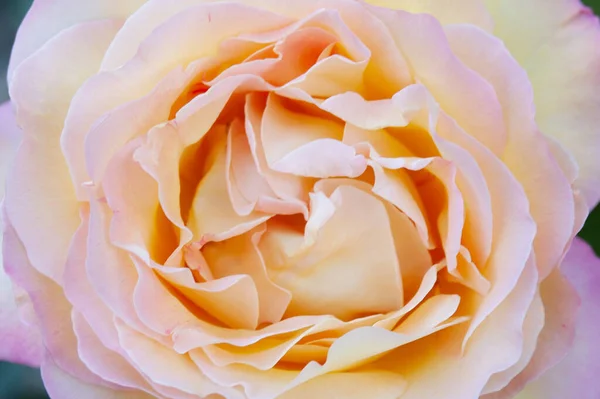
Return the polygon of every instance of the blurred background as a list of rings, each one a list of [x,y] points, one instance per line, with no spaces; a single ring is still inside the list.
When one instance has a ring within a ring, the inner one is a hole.
[[[0,0],[0,104],[8,99],[7,86],[5,76],[11,49],[18,26],[32,3],[32,0]],[[48,398],[44,391],[38,370],[8,363],[0,362],[0,399],[41,399]],[[600,205],[590,216],[580,235],[592,245],[599,256],[600,254]],[[600,14],[600,0],[584,0],[583,2],[592,7],[599,16]],[[0,341],[0,345],[5,344]]]

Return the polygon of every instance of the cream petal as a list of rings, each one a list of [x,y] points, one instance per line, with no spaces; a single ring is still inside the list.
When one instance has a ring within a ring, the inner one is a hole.
[[[481,0],[460,0],[450,3],[444,0],[414,1],[416,0],[367,0],[367,3],[380,7],[402,10],[417,14],[422,13],[430,14],[440,21],[443,25],[454,24],[469,24],[478,26],[490,32],[494,26],[494,21],[492,17]]]
[[[113,324],[113,314],[99,296],[90,282],[86,270],[87,243],[89,227],[89,211],[81,211],[81,224],[74,234],[71,243],[65,267],[64,278],[65,276],[64,292],[65,296],[73,306],[85,319],[104,346],[113,350],[118,350],[118,339],[116,331]]]
[[[532,83],[535,99],[536,119],[543,133],[557,140],[572,153],[581,168],[575,186],[583,191],[589,205],[592,209],[600,198],[597,170],[600,166],[598,159],[593,154],[600,144],[600,137],[597,132],[599,96],[595,88],[600,82],[597,71],[600,66],[600,52],[596,46],[600,33],[598,22],[592,11],[578,1],[564,0],[557,1],[547,8],[547,3],[538,0],[528,2],[485,0],[495,22],[494,34],[502,40],[510,52],[525,69]]]
[[[568,397],[575,397],[583,399],[592,399],[600,396],[600,386],[597,382],[598,359],[600,359],[600,352],[597,344],[599,307],[598,306],[597,289],[599,278],[598,272],[600,265],[597,257],[590,246],[580,239],[575,239],[561,267],[561,271],[575,288],[581,299],[581,306],[576,316],[575,333],[573,346],[562,361],[539,378],[528,385],[523,392],[517,395],[515,399],[556,399]],[[563,349],[565,335],[559,328],[545,337],[550,347],[554,341]],[[564,310],[569,314],[562,314],[560,318],[565,317],[568,321],[572,316],[573,302],[565,303],[557,303],[560,307],[567,305]],[[537,358],[543,363],[539,366],[546,366],[541,356]]]
[[[462,128],[498,155],[502,154],[506,145],[507,134],[500,104],[492,86],[480,76],[465,65],[453,54],[441,25],[433,16],[425,14],[412,14],[401,11],[391,13],[387,10],[374,8],[373,11],[390,29],[398,47],[409,61],[417,81],[424,85],[432,94],[443,110],[452,116]]]
[[[130,140],[148,132],[153,126],[168,120],[173,102],[189,82],[190,76],[177,68],[164,78],[153,91],[141,98],[111,109],[112,105],[102,97],[106,89],[105,84],[95,84],[96,80],[92,79],[84,85],[73,100],[72,109],[67,118],[61,139],[64,154],[69,164],[76,188],[80,196],[84,196],[82,184],[90,180],[98,184],[102,179],[108,163],[113,155]],[[114,96],[114,91],[110,92]]]
[[[139,47],[156,29],[168,24],[173,20],[185,18],[184,14],[189,13],[195,14],[193,18],[200,22],[195,29],[212,29],[211,34],[214,39],[214,43],[202,43],[208,45],[218,44],[224,38],[241,32],[248,33],[256,31],[268,31],[278,29],[290,23],[292,19],[288,18],[241,4],[212,4],[203,0],[179,0],[175,1],[155,0],[150,0],[134,14],[129,18],[109,48],[102,64],[102,70],[114,70],[127,63],[130,59],[134,58]],[[232,27],[228,23],[233,19],[241,20],[243,25],[237,24],[235,31],[231,31]],[[190,36],[189,41],[194,37],[205,37],[206,33],[200,33],[181,36]],[[248,15],[253,15],[249,20]]]
[[[465,343],[481,322],[486,317],[500,304],[513,289],[526,264],[531,252],[532,243],[536,233],[536,226],[529,212],[529,205],[522,187],[511,174],[507,167],[484,146],[459,128],[442,114],[437,132],[440,138],[448,141],[469,152],[478,165],[487,182],[491,200],[492,212],[492,234],[494,238],[492,250],[482,274],[491,284],[491,288],[486,297],[482,299],[478,309],[474,315]]]
[[[353,148],[342,143],[343,125],[334,121],[301,113],[288,108],[278,96],[270,94],[262,121],[261,134],[262,142],[266,159],[270,167],[277,171],[302,176],[322,178],[340,176],[356,177],[363,173],[366,168],[366,161],[362,155],[358,155]]]
[[[248,231],[269,219],[271,215],[258,212],[253,212],[246,216],[241,216],[236,213],[229,199],[227,179],[226,157],[226,136],[221,138],[216,142],[211,150],[214,161],[198,185],[194,197],[187,225],[192,232],[195,241],[220,241]],[[224,197],[228,201],[223,201]]]
[[[419,235],[417,230],[411,221],[401,210],[396,208],[392,203],[384,202],[388,216],[402,278],[404,300],[411,300],[421,288],[423,281],[431,266],[431,258],[425,243]],[[376,186],[356,180],[340,178],[338,179],[324,179],[316,183],[314,188],[315,193],[311,195],[311,200],[315,202],[311,207],[312,214],[305,227],[304,245],[313,245],[321,228],[332,217],[336,210],[335,206],[328,198],[338,187],[346,185],[354,187],[367,193],[376,192]],[[371,166],[375,169],[378,165],[372,163]],[[406,304],[402,309],[408,309]]]
[[[104,347],[90,326],[79,312],[74,311],[72,314],[73,327],[77,340],[78,353],[80,358],[92,372],[100,376],[105,380],[118,385],[124,388],[129,388],[146,392],[152,395],[152,390],[148,384],[136,370],[119,354]]]
[[[54,361],[50,355],[46,355],[41,367],[42,377],[46,391],[52,398],[59,399],[65,399],[72,398],[74,394],[77,397],[83,397],[93,399],[152,399],[156,397],[143,392],[127,390],[111,389],[97,385],[90,384],[77,378],[66,372],[58,365]]]
[[[188,393],[203,397],[213,394],[219,394],[232,399],[244,398],[238,391],[219,386],[203,375],[200,371],[188,357],[174,352],[170,349],[129,328],[125,325],[117,322],[116,324],[122,346],[132,360],[149,379],[158,384],[168,387],[172,387]]]
[[[580,300],[575,289],[564,276],[559,269],[555,269],[542,283],[540,289],[541,297],[540,304],[530,310],[528,315],[535,319],[534,331],[527,330],[527,323],[524,328],[525,340],[525,352],[517,364],[506,371],[492,378],[486,387],[490,391],[500,391],[486,395],[493,399],[513,398],[515,394],[523,390],[526,384],[537,379],[563,359],[572,348],[576,330],[576,325]]]
[[[460,336],[464,335],[464,329],[447,330],[448,334],[429,340],[425,339],[399,350],[385,360],[380,366],[399,373],[407,379],[408,387],[402,399],[433,398],[443,397],[449,399],[477,398],[492,374],[507,368],[516,362],[521,354],[523,342],[522,333],[524,319],[537,287],[537,273],[534,262],[529,262],[519,281],[510,294],[479,326],[471,338],[465,351],[461,354],[460,345]],[[418,366],[413,363],[397,362],[407,356],[419,356]],[[460,382],[468,378],[469,384]]]
[[[26,59],[37,51],[46,43],[62,31],[79,24],[91,21],[106,19],[124,19],[136,11],[147,0],[112,0],[96,3],[80,2],[76,0],[61,0],[57,1],[47,0],[40,0],[33,4],[20,27],[12,51],[8,74],[10,82],[16,68]]]
[[[232,123],[228,133],[227,152],[227,174],[226,178],[228,185],[228,193],[234,209],[239,215],[248,215],[255,209],[260,198],[275,196],[265,179],[260,175],[250,149],[249,144],[244,129],[244,123],[237,119]],[[274,211],[271,213],[278,213]]]
[[[249,232],[244,235],[208,245],[203,250],[205,256],[215,277],[220,278],[233,275],[249,275],[256,285],[260,309],[258,324],[277,322],[281,320],[291,299],[290,292],[276,285],[268,276],[263,256],[259,250],[258,245],[263,232]]]
[[[95,200],[91,202],[89,228],[89,232],[87,240],[87,253],[85,264],[88,279],[97,294],[109,309],[118,317],[134,328],[148,335],[156,337],[152,330],[145,326],[136,312],[133,302],[135,285],[140,278],[128,253],[112,243],[109,237],[113,233],[109,232],[111,220],[111,212],[106,203]]]
[[[406,382],[401,375],[381,370],[337,373],[332,373],[326,374],[311,380],[287,392],[280,396],[281,399],[325,398],[364,399],[362,398],[395,399],[400,398],[406,387]]]
[[[339,186],[328,199],[335,207],[335,213],[323,223],[317,234],[316,240],[312,246],[309,240],[303,252],[290,259],[278,259],[276,253],[283,251],[277,242],[278,229],[285,231],[285,226],[278,227],[269,225],[259,247],[266,259],[268,273],[273,281],[291,292],[292,300],[288,309],[287,315],[312,314],[332,314],[343,319],[348,319],[367,312],[384,312],[398,309],[402,304],[403,298],[401,277],[388,217],[383,203],[371,195],[351,186]],[[347,227],[348,219],[359,228],[348,231]],[[322,203],[314,202],[311,208]]]
[[[287,202],[301,213],[308,219],[308,211],[306,201],[312,185],[310,180],[299,176],[279,173],[271,169],[268,165],[264,150],[262,138],[262,117],[266,103],[256,94],[249,94],[246,99],[245,108],[245,127],[249,145],[258,171],[265,179],[271,188],[279,198]]]
[[[254,329],[258,326],[259,314],[259,299],[256,285],[250,276],[244,274],[229,276],[205,282],[196,283],[188,269],[179,269],[181,273],[160,273],[168,281],[172,283],[188,298],[200,308],[232,328],[243,329]],[[159,295],[152,288],[156,283],[149,284],[148,279],[155,279],[152,273],[146,270],[147,266],[136,261],[140,275],[140,280],[136,289],[135,298],[138,308],[145,308],[144,313],[149,315],[152,311],[152,300]]]
[[[24,140],[16,156],[11,173],[7,179],[8,189],[5,200],[5,205],[19,237],[27,249],[33,266],[45,275],[61,283],[68,245],[71,237],[78,225],[78,205],[59,144],[59,137],[71,97],[84,80],[96,72],[103,52],[121,23],[110,20],[75,26],[64,31],[46,43],[41,49],[21,63],[14,72],[10,88],[12,98],[17,110],[17,123],[22,127]]]
[[[508,134],[508,144],[502,158],[517,179],[523,186],[530,203],[531,213],[538,226],[538,230],[534,243],[536,254],[536,261],[540,270],[540,278],[545,278],[559,261],[571,236],[574,213],[573,193],[568,180],[548,147],[547,143],[537,129],[534,118],[537,113],[533,105],[533,95],[527,74],[506,49],[501,41],[475,27],[457,26],[446,27],[447,36],[453,50],[463,62],[491,83],[495,88],[507,122]],[[527,156],[522,156],[526,148]]]

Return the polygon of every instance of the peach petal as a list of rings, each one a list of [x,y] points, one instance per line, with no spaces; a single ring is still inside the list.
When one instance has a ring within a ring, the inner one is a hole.
[[[401,11],[390,13],[389,10],[373,8],[373,12],[389,27],[398,47],[410,62],[415,78],[428,89],[444,111],[448,112],[468,133],[479,140],[495,154],[499,155],[503,153],[507,138],[506,129],[500,104],[492,86],[476,73],[463,64],[460,59],[453,54],[442,26],[433,16],[425,14],[416,15]]]
[[[441,304],[446,301],[439,301],[443,308],[439,313],[439,317],[424,318],[415,323],[412,330],[407,331],[407,333],[390,331],[374,327],[364,327],[353,330],[335,341],[330,348],[326,362],[322,365],[315,362],[309,363],[300,373],[285,389],[290,389],[325,374],[357,367],[369,361],[394,349],[455,325],[465,322],[469,318],[463,317],[448,319],[455,310],[456,301]],[[445,315],[446,319],[442,320]]]
[[[82,361],[91,371],[100,376],[105,380],[115,384],[124,388],[130,388],[146,392],[152,395],[153,391],[146,381],[142,377],[121,355],[104,347],[90,326],[79,312],[74,311],[72,314],[73,327],[77,340],[78,354]]]
[[[296,19],[300,16],[306,16],[326,10],[336,10],[328,13],[339,15],[338,20],[345,25],[354,37],[353,41],[361,42],[370,54],[370,61],[365,70],[364,79],[364,90],[369,97],[386,97],[396,92],[401,88],[413,82],[410,70],[405,59],[395,46],[394,41],[389,31],[383,23],[367,9],[363,3],[343,0],[314,0],[292,3],[282,3],[276,0],[249,0],[247,3]],[[341,29],[338,21],[335,26],[329,25],[331,29]],[[348,39],[341,42],[348,43]]]
[[[179,245],[173,253],[178,253],[192,238],[192,233],[189,228],[185,226],[182,216],[182,212],[180,204],[181,190],[180,167],[181,159],[184,149],[177,131],[176,124],[166,123],[154,127],[147,133],[144,143],[137,148],[133,155],[133,160],[137,162],[143,170],[155,180],[158,187],[158,199],[162,211],[174,227],[178,229]],[[169,263],[175,254],[171,254],[166,262]]]
[[[109,234],[111,212],[107,205],[96,200],[91,202],[89,228],[87,243],[87,254],[85,264],[88,279],[97,294],[109,309],[118,317],[134,328],[150,336],[156,336],[149,328],[144,325],[137,314],[133,303],[134,289],[139,277],[131,258],[125,251],[117,247],[110,241]]]
[[[491,284],[482,274],[475,263],[473,263],[471,255],[466,247],[462,246],[459,252],[457,267],[454,273],[449,275],[449,281],[456,282],[472,289],[482,296],[486,295],[489,291]]]
[[[557,291],[549,294],[558,298],[560,294],[566,294],[566,306],[557,305],[561,308],[554,309],[557,301],[552,298],[545,298],[550,300],[550,307],[546,307],[538,290],[531,307],[526,317],[523,330],[524,339],[523,352],[518,361],[508,369],[494,375],[490,379],[482,392],[484,399],[493,399],[512,398],[524,388],[525,384],[556,364],[560,360],[564,358],[565,353],[571,346],[574,334],[575,309],[579,303],[579,299],[570,285],[563,285],[566,281],[556,269],[557,273],[552,273],[544,282],[547,288],[553,289],[557,287]],[[557,314],[551,314],[555,310]],[[566,315],[565,310],[570,313]]]
[[[343,128],[341,124],[326,119],[299,113],[285,107],[281,99],[274,95],[270,95],[267,104],[263,118],[261,130],[263,147],[267,161],[271,168],[277,171],[301,176],[322,178],[338,176],[356,177],[363,173],[366,168],[366,161],[362,155],[358,155],[353,148],[342,143]]]
[[[227,152],[227,173],[228,193],[234,209],[238,214],[244,216],[248,215],[258,207],[260,201],[262,205],[259,210],[266,211],[264,208],[268,203],[275,206],[279,205],[276,195],[271,189],[268,183],[260,173],[250,148],[244,127],[244,122],[237,119],[232,123],[228,133]],[[281,214],[277,209],[272,209],[270,213],[277,214]],[[287,206],[282,203],[281,206],[284,214]]]
[[[196,241],[205,240],[220,241],[248,231],[269,219],[271,215],[258,212],[253,212],[246,216],[241,216],[236,213],[230,201],[223,202],[221,198],[228,198],[226,158],[226,137],[222,137],[213,147],[214,161],[200,182],[195,193],[187,225],[191,230]]]
[[[74,0],[62,0],[56,1],[44,0],[34,2],[19,29],[12,52],[8,74],[9,82],[12,78],[15,70],[22,62],[41,48],[46,43],[62,31],[79,24],[97,20],[110,19],[124,19],[136,11],[147,0],[109,0],[98,4],[84,3]]]
[[[71,97],[80,85],[97,70],[101,55],[121,23],[109,20],[75,26],[64,31],[46,43],[41,49],[21,63],[14,71],[10,89],[12,98],[17,110],[17,123],[22,127],[24,140],[16,156],[11,173],[7,179],[9,189],[6,194],[5,205],[19,237],[27,249],[33,266],[45,275],[57,282],[61,282],[69,240],[78,225],[78,206],[59,144],[59,137]],[[53,212],[46,211],[49,206]],[[31,223],[32,217],[37,223]]]
[[[74,165],[77,156],[82,158],[78,162],[85,162],[87,172],[92,181],[97,182],[101,181],[107,166],[112,156],[130,140],[148,132],[152,127],[168,120],[172,104],[180,93],[189,82],[190,77],[181,70],[176,69],[164,78],[151,93],[141,98],[130,102],[110,111],[98,119],[89,131],[82,129],[72,132],[69,117],[62,138],[64,151],[67,159],[71,159],[72,169],[76,170],[78,166]],[[81,143],[76,144],[79,139],[70,135],[84,134],[85,144]],[[81,112],[73,112],[71,119],[77,120]],[[88,96],[87,90],[92,91],[92,85],[84,86]],[[98,88],[94,87],[94,93],[98,93]],[[94,98],[97,102],[99,96],[95,94]],[[71,155],[69,148],[73,151]],[[85,150],[80,149],[84,146]]]
[[[517,362],[507,369],[495,374],[491,376],[481,393],[481,399],[502,398],[507,393],[510,397],[514,396],[514,392],[511,393],[512,390],[506,386],[513,385],[511,381],[516,378],[520,379],[518,376],[526,367],[531,360],[533,356],[540,338],[540,333],[544,327],[545,319],[546,314],[539,290],[538,290],[535,295],[524,321],[523,328],[523,343],[522,352]]]
[[[266,258],[269,275],[275,283],[289,290],[293,296],[288,310],[287,315],[310,314],[333,314],[343,319],[347,319],[366,312],[383,312],[399,309],[403,300],[400,272],[386,210],[382,203],[371,195],[351,186],[340,186],[331,195],[329,200],[335,207],[335,212],[322,226],[318,232],[314,245],[307,245],[303,251],[293,258],[278,259],[275,254],[282,249],[277,242],[277,229],[268,228],[260,245],[261,250]],[[361,229],[349,231],[344,226],[349,218]],[[330,285],[332,281],[338,281],[334,286]],[[322,202],[315,202],[311,207],[317,205]],[[365,209],[369,210],[368,219]],[[342,282],[339,276],[345,276]]]
[[[386,371],[380,370],[375,370],[371,371],[347,372],[325,374],[309,381],[283,394],[280,398],[282,399],[325,398],[334,398],[338,397],[348,399],[376,398],[381,399],[396,399],[401,397],[406,388],[406,382],[401,375]]]
[[[424,299],[432,290],[437,280],[438,266],[431,266],[424,275],[418,289],[408,302],[400,309],[394,312],[389,312],[381,321],[377,321],[372,325],[375,327],[392,330],[404,316],[413,311]]]
[[[326,329],[338,328],[344,325],[344,322],[331,316],[298,316],[284,319],[278,323],[272,324],[258,330],[235,330],[222,328],[212,325],[206,324],[199,328],[183,325],[173,330],[173,335],[174,347],[177,352],[183,353],[209,345],[220,344],[229,344],[235,346],[248,346],[270,337],[293,332],[317,325],[321,327],[316,331],[322,331]]]
[[[523,185],[531,206],[531,213],[538,226],[538,231],[534,243],[536,258],[542,280],[559,261],[571,236],[574,214],[573,194],[569,182],[555,159],[542,135],[538,132],[534,118],[536,114],[533,104],[533,94],[527,73],[513,58],[500,40],[474,27],[454,26],[446,28],[448,39],[454,51],[463,62],[487,80],[494,86],[507,121],[508,137],[508,145],[502,158],[519,182]],[[522,156],[524,147],[529,149],[526,157]]]
[[[89,211],[81,211],[81,224],[74,234],[71,243],[65,267],[64,275],[65,279],[64,292],[65,296],[73,306],[85,319],[104,346],[112,350],[118,350],[118,339],[116,331],[113,324],[113,314],[99,296],[90,282],[86,270],[87,245],[89,226]]]
[[[459,251],[464,221],[465,206],[462,194],[457,185],[457,172],[455,164],[442,158],[434,158],[428,159],[418,158],[414,159],[404,158],[386,158],[375,156],[370,156],[373,160],[382,166],[393,170],[398,169],[418,170],[425,169],[443,184],[446,192],[446,203],[439,212],[437,221],[441,242],[445,255],[449,271],[453,271],[456,267],[457,261],[456,259]],[[436,190],[432,183],[422,185],[421,190],[426,190],[428,186],[432,190]],[[440,193],[434,193],[438,197]]]
[[[156,397],[143,392],[127,390],[111,389],[102,386],[90,384],[73,376],[65,371],[54,361],[50,355],[46,355],[42,364],[41,369],[42,377],[46,391],[52,398],[59,399],[65,399],[72,398],[74,394],[77,397],[84,397],[92,399],[151,399]]]
[[[365,130],[391,126],[404,126],[411,122],[423,125],[431,131],[434,140],[444,159],[455,162],[459,171],[456,178],[457,186],[464,197],[466,212],[466,219],[463,233],[466,241],[470,244],[474,257],[479,264],[485,263],[490,252],[492,239],[491,202],[485,178],[471,155],[459,147],[443,140],[435,134],[438,110],[423,85],[411,85],[398,92],[392,100],[366,101],[357,96],[354,107],[346,103],[344,96],[352,97],[348,95],[338,96],[324,102],[319,106],[334,112],[341,118],[357,124],[362,128],[347,124],[344,135],[344,142],[351,143],[356,147],[367,145],[372,159],[378,159],[378,163],[394,169],[407,162],[401,160],[395,161],[380,159],[411,155],[410,151],[398,141],[382,130],[369,131]],[[423,110],[428,112],[428,122],[423,121]],[[421,225],[421,235],[425,231]],[[400,162],[396,167],[392,164]],[[340,100],[338,105],[336,98]],[[329,105],[327,101],[332,101]]]
[[[265,105],[258,96],[251,94],[247,96],[244,110],[246,118],[245,123],[246,133],[251,152],[258,171],[265,179],[271,188],[279,198],[287,202],[301,213],[308,219],[308,210],[305,201],[308,197],[308,193],[310,186],[308,179],[299,176],[283,174],[272,170],[268,165],[264,150],[262,138],[262,118]]]
[[[220,321],[233,328],[240,329],[254,329],[258,326],[259,314],[259,299],[256,285],[250,276],[242,274],[229,276],[205,282],[195,283],[189,270],[181,269],[180,273],[161,274],[195,304]],[[148,266],[137,263],[141,278],[136,289],[136,304],[147,309],[153,298],[157,298],[157,293],[148,286],[147,279],[156,278],[144,268]]]
[[[206,37],[206,29],[212,29],[211,34],[214,39],[214,43],[203,43],[204,46],[217,44],[223,39],[241,32],[268,31],[278,29],[291,23],[292,19],[243,4],[211,4],[201,0],[181,0],[170,2],[162,0],[150,0],[130,17],[109,48],[102,64],[102,70],[111,70],[116,69],[125,64],[135,56],[138,49],[156,30],[179,19],[178,25],[183,26],[181,20],[191,22],[190,16],[186,18],[184,14],[188,13],[194,14],[193,19],[200,22],[194,29],[199,29],[198,33],[192,33],[189,37],[189,41],[194,37]],[[237,24],[235,31],[228,23],[233,18],[239,18],[243,25]],[[250,19],[246,19],[249,15],[253,15]],[[181,35],[182,39],[188,35]],[[196,48],[193,45],[187,48]]]
[[[132,360],[148,378],[158,384],[168,387],[172,387],[188,393],[203,397],[213,394],[220,394],[233,399],[244,398],[238,391],[219,386],[203,375],[188,357],[175,353],[170,349],[129,328],[124,324],[117,322],[116,324],[122,346]]]
[[[461,354],[459,337],[464,334],[464,329],[448,330],[448,334],[439,338],[434,345],[426,340],[416,343],[413,348],[408,347],[401,349],[380,366],[401,374],[407,379],[408,389],[404,395],[406,399],[443,397],[450,399],[477,398],[493,373],[504,370],[516,362],[521,355],[523,343],[522,335],[524,318],[534,297],[537,284],[537,273],[534,261],[529,261],[517,284],[506,299],[478,326],[465,351]],[[404,356],[411,356],[418,354],[420,360],[418,366],[396,361]],[[469,379],[469,384],[457,384],[456,381],[464,381],[464,377]]]
[[[291,299],[290,292],[276,285],[268,276],[263,256],[259,250],[258,245],[263,232],[259,231],[249,233],[220,242],[211,244],[204,248],[203,251],[213,273],[216,278],[235,275],[249,275],[255,283],[257,290],[260,310],[259,311],[258,324],[277,322],[281,320]]]
[[[492,208],[492,234],[495,238],[493,244],[492,251],[483,270],[483,276],[490,282],[492,286],[488,294],[482,301],[473,318],[465,343],[481,322],[486,317],[500,304],[513,289],[529,258],[536,231],[536,226],[529,212],[529,205],[523,189],[504,164],[479,142],[464,132],[445,115],[441,114],[437,132],[442,140],[447,140],[469,152],[478,165],[486,179],[490,195]],[[512,201],[504,200],[509,195]]]
[[[597,296],[600,263],[592,248],[578,237],[573,243],[561,267],[562,272],[578,293],[581,299],[581,306],[575,318],[575,334],[572,346],[564,358],[555,366],[525,387],[524,391],[516,396],[517,399],[555,399],[569,397],[588,399],[596,398],[600,393],[600,388],[597,382],[597,363],[599,351],[597,344],[599,310]],[[531,377],[535,378],[542,371],[557,360],[556,355],[563,356],[570,343],[569,325],[572,321],[574,307],[577,305],[572,299],[567,302],[555,301],[559,298],[551,291],[548,313],[552,312],[555,306],[559,306],[557,317],[548,323],[553,327],[544,332],[542,344],[554,350],[550,352],[540,351],[534,358],[530,369],[522,382],[526,382]],[[572,287],[563,286],[573,299]],[[552,359],[545,359],[547,353]],[[558,279],[556,283],[565,284]],[[563,327],[567,323],[566,331]]]
[[[431,258],[427,248],[409,218],[392,204],[384,201],[389,220],[395,248],[396,255],[398,259],[402,279],[404,298],[411,299],[417,292],[422,284],[424,276],[428,273],[431,265]],[[319,231],[335,213],[336,208],[328,198],[339,186],[351,186],[367,193],[375,192],[375,187],[369,184],[351,179],[340,178],[321,180],[314,185],[315,194],[311,193],[311,200],[315,202],[311,207],[312,214],[305,227],[304,247],[313,245],[318,236]]]
[[[270,83],[276,86],[282,86],[304,74],[316,63],[321,61],[320,56],[327,47],[336,45],[336,37],[322,28],[316,27],[301,27],[296,31],[291,32],[277,41],[275,45],[267,47],[276,57],[248,59],[241,63],[230,67],[225,70],[207,84],[211,86],[218,81],[231,76],[245,74],[252,74],[260,76]],[[246,40],[261,40],[263,35],[246,35],[241,37]],[[308,25],[310,20],[305,20]],[[284,29],[282,33],[288,30]]]

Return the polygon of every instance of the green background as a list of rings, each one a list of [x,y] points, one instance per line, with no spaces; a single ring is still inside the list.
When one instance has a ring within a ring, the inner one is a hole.
[[[0,399],[40,399],[47,398],[37,370],[11,364],[0,362]],[[30,6],[32,0],[0,0],[0,75],[5,76],[11,48],[18,25]],[[589,217],[580,235],[594,247],[596,253],[600,255],[600,207],[598,207]],[[0,83],[0,103],[9,98],[8,97],[5,79],[1,78]],[[600,0],[586,0],[585,3],[593,8],[596,13],[600,16]],[[92,0],[79,0],[83,2]],[[0,341],[0,345],[5,344]]]

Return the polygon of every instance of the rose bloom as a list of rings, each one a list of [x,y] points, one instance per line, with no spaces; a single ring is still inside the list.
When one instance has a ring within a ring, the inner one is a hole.
[[[3,265],[0,357],[39,367],[51,398],[398,399],[597,399],[600,395],[599,303],[600,265],[589,247],[573,238],[600,197],[600,27],[595,16],[577,0],[287,0],[207,1],[197,0],[37,0],[18,32],[8,73],[11,101],[2,107]]]

